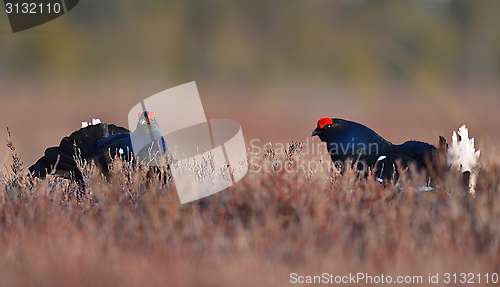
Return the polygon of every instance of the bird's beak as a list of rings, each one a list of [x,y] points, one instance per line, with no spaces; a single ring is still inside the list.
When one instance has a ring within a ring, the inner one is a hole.
[[[317,135],[319,135],[322,131],[319,127],[317,128],[312,132],[311,137]]]

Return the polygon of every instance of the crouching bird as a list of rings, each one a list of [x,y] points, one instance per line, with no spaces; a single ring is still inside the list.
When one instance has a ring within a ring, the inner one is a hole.
[[[413,164],[419,169],[425,168],[432,160],[436,149],[433,145],[423,142],[411,140],[399,145],[391,143],[371,129],[361,124],[352,121],[336,118],[323,117],[318,121],[316,129],[312,132],[312,136],[318,136],[322,141],[327,143],[327,148],[333,162],[343,165],[346,159],[350,159],[354,162],[358,162],[358,169],[365,171],[370,167],[376,167],[376,176],[380,179],[391,179],[398,176],[396,165],[398,162],[402,165],[403,169],[412,164]]]
[[[36,163],[29,167],[30,174],[42,178],[51,173],[70,179],[83,179],[83,175],[77,165],[77,160],[86,161],[89,165],[92,161],[106,175],[109,171],[110,164],[115,157],[119,157],[126,161],[131,160],[135,163],[157,166],[164,166],[168,157],[168,147],[162,135],[159,125],[156,120],[154,112],[145,111],[138,113],[138,122],[135,130],[131,132],[127,129],[113,124],[99,123],[92,125],[83,125],[81,129],[62,139],[59,146],[46,148],[44,155]]]

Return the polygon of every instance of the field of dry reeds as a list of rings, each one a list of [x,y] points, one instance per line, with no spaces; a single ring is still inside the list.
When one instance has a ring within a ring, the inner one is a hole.
[[[302,160],[316,160],[302,155],[296,144],[281,154],[268,150],[250,165],[248,174],[237,184],[219,193],[197,201],[180,205],[173,180],[148,176],[144,169],[116,160],[108,179],[92,168],[82,167],[87,177],[83,184],[51,176],[43,180],[30,177],[15,149],[15,143],[9,142],[13,163],[9,168],[11,172],[0,175],[0,286],[292,286],[308,279],[325,284],[346,281],[344,285],[405,282],[409,285],[429,285],[429,280],[446,286],[464,280],[478,286],[497,281],[500,264],[500,160],[483,158],[475,197],[468,195],[460,174],[448,171],[433,182],[434,189],[429,191],[419,189],[427,180],[418,174],[403,176],[397,182],[381,184],[372,176],[359,179],[354,171],[346,170],[342,176],[330,170],[315,171],[299,168],[277,169],[272,166],[296,165]],[[266,162],[271,168],[266,172],[256,166]]]

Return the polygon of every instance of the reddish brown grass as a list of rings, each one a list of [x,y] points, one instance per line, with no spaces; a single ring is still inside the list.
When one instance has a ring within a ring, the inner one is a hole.
[[[145,170],[120,162],[116,162],[108,179],[89,168],[85,189],[73,181],[50,176],[45,180],[33,179],[18,165],[13,172],[0,176],[0,278],[3,286],[289,286],[291,272],[306,276],[327,273],[342,276],[360,272],[375,276],[423,276],[423,283],[428,283],[428,276],[439,273],[439,284],[444,285],[444,273],[460,272],[485,274],[500,271],[500,161],[487,161],[480,173],[476,197],[468,196],[458,174],[450,172],[437,180],[438,188],[428,192],[417,191],[424,178],[403,176],[396,184],[380,185],[375,178],[357,179],[355,173],[350,170],[339,176],[331,171],[255,172],[255,166],[250,166],[250,172],[240,182],[224,191],[198,201],[180,205],[174,183],[147,177]],[[300,158],[300,146],[295,144],[282,155],[267,151],[262,160],[292,164]]]

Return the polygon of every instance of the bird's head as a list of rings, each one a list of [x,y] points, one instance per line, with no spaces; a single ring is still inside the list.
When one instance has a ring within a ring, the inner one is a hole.
[[[318,120],[316,129],[313,131],[311,136],[318,136],[322,141],[326,141],[327,139],[332,138],[336,136],[341,134],[344,129],[345,124],[347,121],[340,119],[331,118],[327,117],[323,117]]]
[[[144,133],[150,133],[159,130],[159,126],[156,120],[155,113],[151,111],[143,111],[138,113],[138,122],[136,128],[138,130]]]

